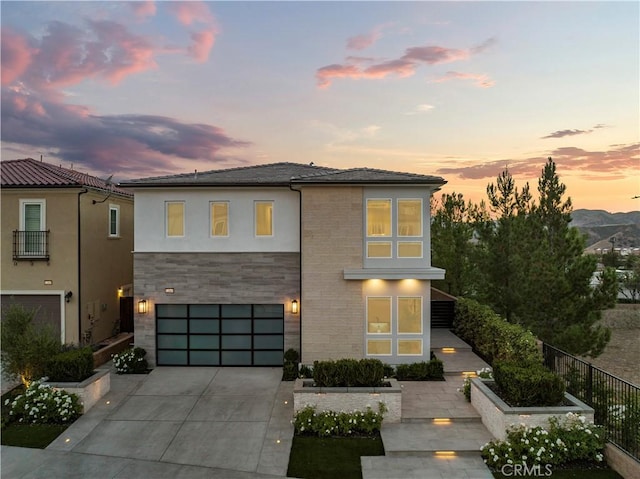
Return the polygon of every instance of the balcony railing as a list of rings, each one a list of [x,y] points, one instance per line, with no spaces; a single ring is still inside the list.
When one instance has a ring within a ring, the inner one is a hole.
[[[13,232],[13,257],[14,261],[21,260],[42,260],[49,261],[49,231],[13,231]]]

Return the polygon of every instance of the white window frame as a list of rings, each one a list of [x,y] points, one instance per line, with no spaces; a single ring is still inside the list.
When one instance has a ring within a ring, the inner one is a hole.
[[[230,209],[230,200],[212,200],[209,204],[210,229],[209,232],[211,238],[228,238],[230,235]],[[214,234],[214,227],[213,208],[215,204],[226,204],[227,212],[227,235],[218,235]]]
[[[424,231],[424,225],[425,219],[423,215],[423,198],[396,198],[396,205],[398,220],[396,223],[396,237],[398,241],[401,241],[401,238],[419,238],[423,237]],[[400,226],[400,203],[404,201],[420,201],[420,229],[419,234],[415,235],[401,235],[399,230]]]
[[[109,204],[108,225],[108,236],[111,238],[116,238],[120,237],[120,206],[113,204]],[[114,234],[111,230],[111,217],[112,211],[116,211],[116,230]]]
[[[396,302],[396,334],[404,337],[401,339],[411,339],[405,336],[418,335],[423,335],[424,327],[424,296],[395,296]],[[420,299],[420,332],[400,332],[400,318],[399,314],[400,310],[399,305],[401,299]]]
[[[423,356],[424,348],[424,339],[422,338],[408,338],[405,337],[401,338],[397,338],[396,343],[397,352],[397,356],[414,357],[421,357]],[[403,341],[420,341],[421,348],[420,349],[420,353],[416,354],[414,354],[400,353],[400,342]]]
[[[366,296],[365,327],[365,333],[368,335],[378,336],[385,335],[391,336],[393,332],[393,296]],[[369,299],[389,299],[389,331],[385,332],[369,332]]]
[[[272,200],[254,200],[254,236],[257,238],[271,238],[275,236],[275,202]],[[271,204],[271,235],[258,234],[257,227],[258,229],[258,220],[257,216],[259,204]]]
[[[186,234],[186,205],[184,200],[166,200],[165,203],[165,236],[168,238],[184,238]],[[169,204],[182,204],[183,208],[182,223],[182,227],[183,235],[169,235]]]
[[[46,199],[20,199],[19,202],[20,211],[19,214],[19,230],[24,232],[26,227],[25,222],[25,205],[36,204],[40,205],[40,231],[46,231]]]
[[[384,197],[382,198],[367,198],[365,206],[365,234],[367,238],[378,238],[382,240],[390,241],[394,236],[394,231],[393,198]],[[368,205],[370,201],[388,201],[390,208],[390,233],[388,236],[376,235],[369,235],[369,231],[368,224],[369,220],[368,209]]]

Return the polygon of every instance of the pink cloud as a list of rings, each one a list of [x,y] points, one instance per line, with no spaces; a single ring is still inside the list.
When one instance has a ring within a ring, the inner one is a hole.
[[[175,1],[173,2],[168,2],[167,6],[170,12],[174,14],[180,23],[186,26],[191,25],[196,22],[209,24],[213,24],[213,16],[211,13],[207,4],[201,1]]]
[[[142,18],[156,15],[156,6],[154,0],[143,0],[139,1],[133,1],[128,3],[137,17]]]
[[[24,73],[30,65],[33,56],[37,51],[30,47],[26,38],[8,28],[3,28],[1,35],[1,58],[2,62],[1,75],[1,81],[2,85],[10,84]]]
[[[211,31],[203,31],[201,32],[196,32],[191,34],[192,43],[188,48],[188,53],[199,62],[205,62],[208,58],[210,52],[215,42],[215,32]]]
[[[484,74],[464,73],[452,71],[448,71],[445,75],[435,79],[431,81],[435,83],[440,83],[444,82],[458,79],[465,80],[470,80],[474,82],[478,87],[485,88],[489,88],[495,85],[495,81],[490,78]]]
[[[371,65],[363,70],[357,67],[352,63],[362,63],[370,58],[352,57],[347,57],[347,64],[334,64],[319,68],[316,73],[317,84],[321,88],[327,88],[334,78],[349,78],[356,79],[361,78],[378,79],[393,75],[401,77],[411,76],[421,64],[434,65],[466,60],[472,56],[483,52],[495,43],[495,39],[489,39],[479,45],[468,49],[455,49],[435,45],[412,47],[406,49],[404,54],[399,58],[381,61]],[[485,88],[493,86],[494,82],[485,75],[478,75],[453,72],[449,72],[446,77],[442,77],[436,81],[444,81],[456,78],[470,79],[475,80],[477,85]],[[364,39],[360,39],[359,45],[364,45]]]
[[[375,31],[370,33],[358,35],[350,38],[347,41],[347,49],[354,50],[362,50],[370,46],[375,43],[380,36],[379,31]]]
[[[562,165],[563,171],[572,171],[588,179],[602,179],[604,175],[613,175],[626,170],[636,170],[640,155],[640,143],[624,145],[611,145],[609,150],[601,151],[589,151],[576,147],[562,147],[551,151],[549,155],[519,160],[508,159],[486,162],[478,165],[442,168],[436,172],[443,175],[452,174],[464,179],[472,179],[495,178],[508,166],[511,173],[516,176],[538,177],[547,158],[551,156],[555,162]]]

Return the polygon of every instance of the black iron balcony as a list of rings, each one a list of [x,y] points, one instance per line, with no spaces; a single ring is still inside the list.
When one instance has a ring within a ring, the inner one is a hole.
[[[49,231],[13,231],[13,261],[24,260],[31,260],[29,261],[42,260],[49,261]]]

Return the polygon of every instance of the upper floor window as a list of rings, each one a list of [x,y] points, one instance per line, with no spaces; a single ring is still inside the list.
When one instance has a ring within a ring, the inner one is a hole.
[[[211,218],[211,236],[216,237],[227,237],[229,234],[229,202],[211,202],[210,206]]]
[[[390,237],[392,229],[391,226],[392,219],[391,208],[391,199],[367,199],[367,236],[372,237]]]
[[[413,237],[417,237],[422,236],[422,199],[398,199],[398,215],[397,234],[402,237],[406,236]]]
[[[255,232],[256,236],[273,236],[273,201],[257,201],[255,204]]]
[[[46,231],[46,203],[44,199],[21,199],[19,202],[20,207],[19,218],[19,230],[14,231],[13,236],[13,255],[14,259],[49,259],[48,246],[48,231]]]
[[[171,201],[166,203],[166,232],[168,237],[180,237],[184,236],[185,224],[185,204],[181,201],[177,202]]]
[[[109,205],[109,237],[120,237],[120,209],[119,205]]]
[[[20,199],[20,231],[46,231],[45,216],[46,203],[44,199],[32,199],[24,200]]]

